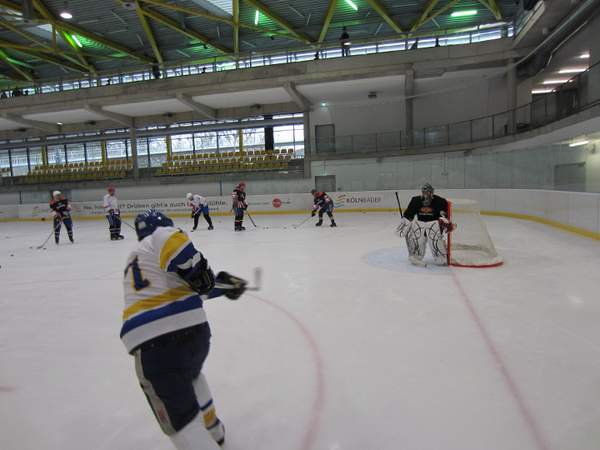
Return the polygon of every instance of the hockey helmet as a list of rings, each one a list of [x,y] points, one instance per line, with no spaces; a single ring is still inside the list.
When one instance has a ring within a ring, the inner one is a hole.
[[[310,192],[313,196],[317,193],[317,190],[316,189],[312,189]]]
[[[52,195],[53,197],[57,197],[62,195],[62,192],[57,190],[53,191]]]
[[[186,195],[186,199],[188,200],[192,200],[193,198],[193,194],[191,193],[187,193]]]
[[[434,189],[430,183],[426,183],[422,186],[421,191],[423,194],[427,193],[431,195],[435,194],[434,193]]]
[[[172,220],[161,212],[155,209],[150,209],[138,215],[135,220],[135,229],[139,241],[150,235],[159,227],[172,227],[174,224]]]
[[[107,188],[107,192],[112,195],[113,194],[115,193],[116,189],[114,185],[109,185]]]

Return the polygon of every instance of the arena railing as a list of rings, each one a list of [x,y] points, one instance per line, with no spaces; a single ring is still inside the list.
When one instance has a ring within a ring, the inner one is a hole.
[[[161,70],[161,77],[166,78],[200,75],[206,73],[216,72],[307,61],[319,59],[330,59],[343,57],[339,44],[328,44],[313,48],[277,50],[270,52],[254,52],[240,55],[236,58],[224,56],[196,60],[186,64],[170,65]],[[421,49],[439,46],[462,45],[484,42],[513,36],[514,25],[510,22],[499,22],[456,30],[444,30],[420,36],[416,34],[409,38],[397,39],[372,39],[354,40],[350,52],[350,56],[395,52],[417,48]],[[71,77],[36,81],[35,83],[19,82],[6,86],[1,92],[2,98],[25,95],[35,95],[146,81],[156,79],[150,66],[137,67],[103,74],[97,77]]]
[[[338,153],[356,153],[387,152],[396,150],[424,148],[474,143],[515,135],[536,129],[570,116],[590,107],[600,104],[600,61],[583,72],[576,75],[563,84],[544,94],[535,94],[531,103],[510,110],[487,116],[451,123],[404,131],[349,135],[338,135],[329,139],[316,139],[315,150],[317,154]]]

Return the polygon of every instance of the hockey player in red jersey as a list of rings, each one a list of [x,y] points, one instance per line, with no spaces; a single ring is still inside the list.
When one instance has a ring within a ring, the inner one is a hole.
[[[323,216],[326,212],[331,222],[330,226],[335,227],[337,226],[333,216],[334,204],[332,199],[324,192],[320,192],[314,189],[310,192],[312,193],[314,200],[313,208],[310,216],[314,216],[318,213],[319,220],[316,224],[317,227],[320,227],[323,223]]]
[[[405,237],[409,253],[409,259],[412,264],[422,266],[427,265],[423,262],[427,242],[433,256],[435,265],[447,265],[447,249],[444,234],[451,231],[453,227],[448,218],[448,202],[443,198],[434,194],[434,188],[427,182],[422,188],[420,196],[413,197],[403,215],[402,221],[395,231],[401,237]]]

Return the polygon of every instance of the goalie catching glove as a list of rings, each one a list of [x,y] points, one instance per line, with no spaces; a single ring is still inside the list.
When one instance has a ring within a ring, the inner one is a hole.
[[[448,220],[449,219],[443,216],[438,219],[439,226],[442,233],[449,233],[455,230],[456,229],[456,225]]]
[[[216,287],[223,290],[223,295],[224,295],[231,300],[236,300],[246,291],[247,281],[223,271],[222,271],[217,274],[216,281]]]

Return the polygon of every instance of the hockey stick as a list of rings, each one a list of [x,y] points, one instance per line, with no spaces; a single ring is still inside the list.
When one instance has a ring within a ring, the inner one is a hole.
[[[36,247],[36,249],[42,249],[50,239],[55,232],[62,223],[62,220],[60,220],[57,224],[52,230],[48,237],[46,239],[41,245]]]
[[[121,224],[122,223],[126,225],[137,233],[137,231],[134,226],[133,226],[127,222],[123,220],[121,220]]]
[[[262,275],[262,268],[256,267],[254,270],[254,286],[244,288],[247,291],[258,291],[261,289]],[[215,287],[223,290],[236,289],[237,287],[233,285],[222,283],[215,283]]]
[[[314,216],[310,216],[305,219],[299,224],[298,225],[294,225],[293,228],[297,229],[301,227],[303,225]]]
[[[257,228],[257,226],[253,219],[251,215],[246,211],[246,214],[255,228]]]
[[[404,217],[403,214],[399,198],[398,192],[395,192],[395,195],[397,202],[400,215],[402,218]]]

